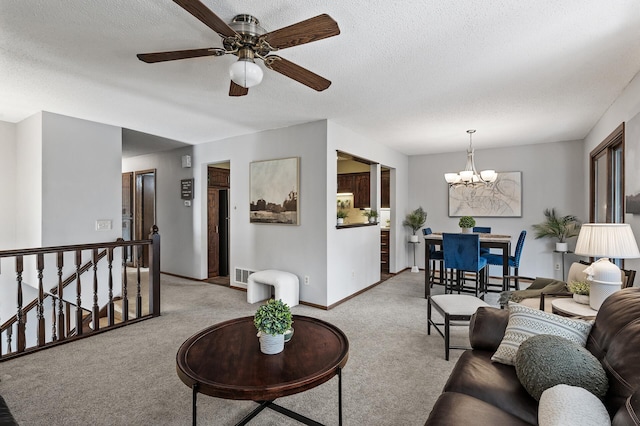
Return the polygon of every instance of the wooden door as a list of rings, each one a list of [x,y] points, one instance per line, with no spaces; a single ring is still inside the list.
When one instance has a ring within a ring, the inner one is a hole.
[[[220,275],[220,264],[219,260],[220,256],[220,244],[219,223],[220,219],[219,214],[219,204],[220,200],[219,191],[217,188],[208,187],[208,194],[207,206],[208,216],[208,278],[215,277]]]
[[[126,241],[130,241],[134,239],[134,219],[133,212],[134,208],[133,199],[133,180],[134,180],[132,172],[122,173],[122,238]],[[132,265],[132,258],[131,251],[127,251],[127,263]]]
[[[135,225],[135,239],[148,239],[152,226],[156,223],[155,206],[155,170],[149,171],[135,172],[135,180],[136,184],[134,217]],[[144,245],[140,266],[145,267],[149,267],[149,257],[148,246]]]

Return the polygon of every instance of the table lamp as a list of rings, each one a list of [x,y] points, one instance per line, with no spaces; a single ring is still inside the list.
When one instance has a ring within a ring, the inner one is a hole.
[[[608,260],[611,258],[615,259],[636,258],[640,257],[640,252],[632,231],[629,224],[615,223],[588,223],[582,225],[576,244],[575,253],[578,255],[601,258],[584,270],[590,282],[590,305],[592,309],[598,310],[605,299],[614,292],[621,289],[622,281],[622,274],[618,266]]]

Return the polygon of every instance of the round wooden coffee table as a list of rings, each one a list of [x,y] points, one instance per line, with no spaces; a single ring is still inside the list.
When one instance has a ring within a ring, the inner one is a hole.
[[[260,405],[236,425],[244,425],[265,408],[269,408],[309,425],[319,425],[319,423],[272,402],[277,398],[305,391],[321,384],[338,374],[339,424],[342,425],[342,400],[341,371],[348,359],[349,345],[347,337],[340,329],[322,320],[304,316],[293,316],[293,327],[295,332],[292,339],[286,344],[283,352],[273,355],[261,354],[252,316],[222,322],[199,332],[185,341],[178,350],[176,359],[178,376],[188,386],[192,388],[192,413],[194,426],[197,420],[196,401],[198,393],[220,398],[257,401]]]

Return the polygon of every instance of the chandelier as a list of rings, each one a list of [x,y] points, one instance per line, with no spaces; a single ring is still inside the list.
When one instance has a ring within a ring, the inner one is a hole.
[[[467,162],[464,170],[457,173],[445,173],[444,176],[446,181],[450,187],[462,185],[486,185],[495,182],[498,174],[493,170],[484,170],[479,173],[476,170],[474,162],[474,151],[472,147],[472,134],[476,132],[476,130],[467,130],[469,137],[469,147],[467,150]]]

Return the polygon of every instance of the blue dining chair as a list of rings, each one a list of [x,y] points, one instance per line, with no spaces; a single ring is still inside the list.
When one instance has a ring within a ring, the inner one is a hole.
[[[514,273],[515,277],[514,282],[515,290],[520,290],[518,275],[519,277],[519,265],[522,252],[527,232],[524,230],[521,232],[517,242],[514,255],[508,258],[509,267],[514,269]],[[481,256],[487,260],[488,265],[503,266],[503,258],[502,254],[489,253]],[[506,282],[503,282],[502,288],[498,291],[509,290],[511,286],[510,282],[510,278],[507,278]]]
[[[473,227],[473,229],[472,229],[474,233],[491,233],[491,227]]]
[[[431,269],[431,275],[429,278],[431,288],[435,282],[440,285],[446,285],[446,280],[443,279],[444,271],[443,260],[444,262],[444,254],[442,250],[438,250],[433,246],[428,246],[430,251]],[[440,262],[440,268],[439,279],[437,283],[435,280],[435,264],[436,260]],[[432,231],[430,227],[426,227],[428,228],[423,228],[423,235],[426,236],[432,234]]]
[[[450,292],[456,291],[474,292],[477,298],[480,291],[485,289],[483,269],[487,266],[487,260],[480,255],[479,234],[473,234],[443,233],[444,266],[448,277],[451,269],[451,281]],[[475,274],[474,288],[465,286],[466,277],[464,272],[471,272]],[[453,286],[453,273],[454,269],[456,274],[456,287]]]
[[[490,234],[491,232],[491,227],[473,227],[472,230],[475,233],[485,233]],[[480,253],[481,255],[490,253],[490,249],[488,248],[484,248],[480,247]]]

